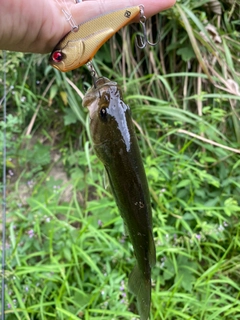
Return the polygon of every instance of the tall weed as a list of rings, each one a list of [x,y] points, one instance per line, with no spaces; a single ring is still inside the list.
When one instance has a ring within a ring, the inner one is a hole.
[[[135,35],[139,33],[138,25],[126,27],[99,51],[95,61],[101,74],[117,81],[124,91],[124,100],[130,105],[135,123],[150,189],[153,213],[154,235],[157,251],[157,264],[153,271],[153,285],[151,319],[237,320],[240,314],[239,299],[239,253],[240,239],[239,204],[240,177],[239,170],[240,117],[239,16],[239,5],[237,1],[178,1],[176,7],[150,19],[148,27],[150,41],[155,42],[157,32],[160,32],[160,42],[156,47],[137,50],[134,44]],[[81,98],[70,85],[67,76],[83,94],[91,84],[91,79],[84,68],[74,71],[66,76],[60,74],[49,67],[45,58],[30,55],[8,54],[8,92],[7,99],[8,113],[7,130],[8,152],[8,209],[6,291],[6,320],[23,319],[137,319],[135,302],[127,289],[127,277],[135,263],[132,249],[110,191],[106,189],[103,168],[94,154],[90,140],[87,111],[81,107]]]

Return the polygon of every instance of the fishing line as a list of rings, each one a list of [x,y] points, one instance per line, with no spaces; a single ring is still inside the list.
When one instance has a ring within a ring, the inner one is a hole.
[[[72,31],[76,31],[78,30],[78,26],[73,18],[69,8],[69,4],[68,6],[65,0],[55,0],[56,3],[60,6],[61,10],[64,15],[66,20],[70,25],[72,29]]]
[[[3,174],[2,183],[2,271],[2,289],[1,296],[2,300],[1,307],[1,320],[5,320],[5,264],[6,234],[6,69],[5,69],[7,57],[6,58],[6,53],[7,52],[3,51],[3,151],[2,149],[3,155],[3,169],[2,176]]]

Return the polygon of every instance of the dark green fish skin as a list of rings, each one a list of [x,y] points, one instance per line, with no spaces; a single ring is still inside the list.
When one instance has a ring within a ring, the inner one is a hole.
[[[128,233],[133,246],[137,262],[129,278],[129,288],[132,293],[136,295],[138,308],[141,320],[147,320],[149,316],[151,299],[151,269],[155,264],[156,259],[155,246],[152,231],[152,217],[148,185],[134,128],[129,107],[123,102],[120,91],[115,82],[112,82],[106,78],[99,78],[96,84],[96,88],[91,88],[87,93],[83,100],[83,106],[88,108],[90,112],[90,130],[96,154],[103,163],[106,169],[113,194],[121,215],[127,228]]]

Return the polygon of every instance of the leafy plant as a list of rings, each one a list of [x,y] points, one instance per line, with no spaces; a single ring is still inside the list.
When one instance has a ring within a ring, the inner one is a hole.
[[[237,320],[240,314],[239,301],[239,248],[240,244],[239,199],[240,180],[239,169],[239,144],[240,140],[239,107],[240,94],[239,89],[239,4],[235,1],[177,1],[176,7],[152,18],[148,27],[150,41],[154,42],[156,32],[160,30],[160,44],[153,48],[147,47],[141,52],[134,47],[134,38],[139,31],[138,26],[130,26],[122,30],[97,53],[95,62],[98,73],[117,81],[123,90],[124,100],[130,105],[149,183],[152,202],[154,233],[157,252],[157,264],[152,273],[153,281],[151,319]],[[68,75],[62,75],[47,65],[47,58],[11,53],[8,57],[7,117],[8,187],[6,297],[6,320],[25,319],[37,320],[62,319],[137,319],[135,303],[127,288],[127,279],[135,262],[132,250],[110,190],[105,189],[104,169],[93,152],[90,136],[87,111],[81,107],[81,97],[91,85],[91,77],[83,68]],[[73,80],[80,92],[80,97],[72,87],[69,80]]]

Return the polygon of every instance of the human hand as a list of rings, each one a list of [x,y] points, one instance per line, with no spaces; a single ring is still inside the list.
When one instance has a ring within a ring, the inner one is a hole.
[[[125,7],[143,4],[145,8],[144,13],[147,18],[174,5],[175,0],[121,0],[117,1],[109,0],[86,0],[77,4],[72,0],[42,0],[38,1],[32,0],[20,0],[16,1],[10,0],[1,0],[0,23],[0,49],[25,52],[42,53],[47,53],[51,51],[59,41],[71,28],[63,13],[59,4],[62,4],[64,9],[64,1],[73,18],[77,25],[97,16],[112,11]]]

